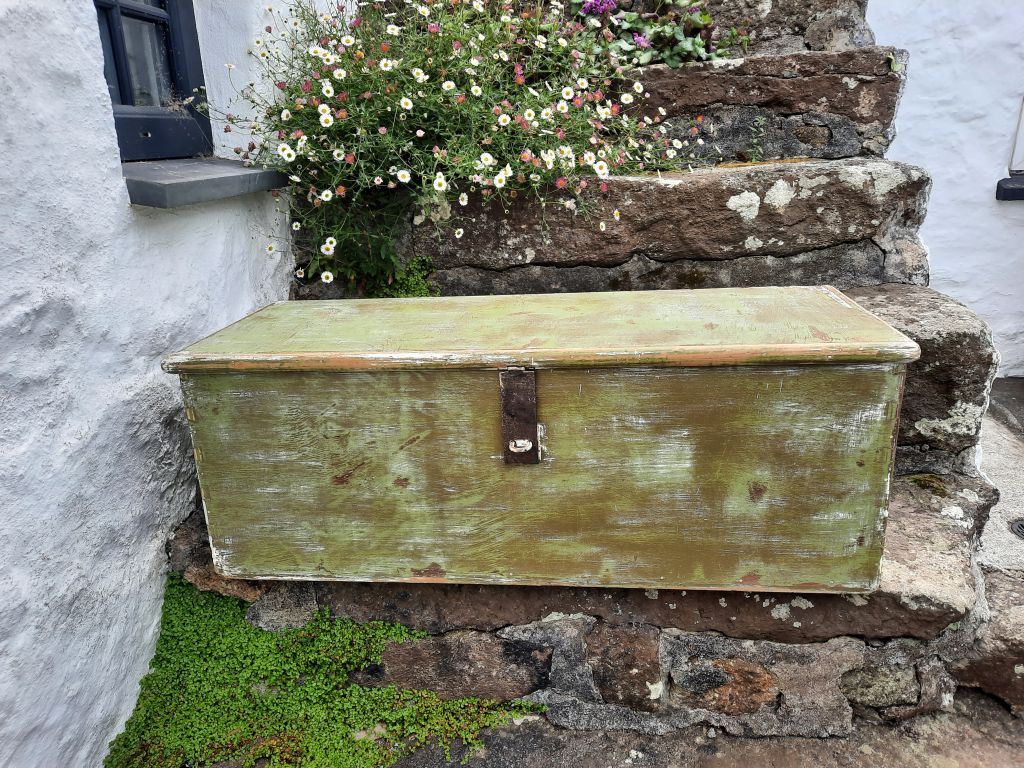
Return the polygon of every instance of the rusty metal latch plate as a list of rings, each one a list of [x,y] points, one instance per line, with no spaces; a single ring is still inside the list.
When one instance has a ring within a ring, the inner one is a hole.
[[[501,430],[504,460],[506,464],[536,464],[540,462],[539,438],[537,416],[536,371],[532,369],[510,367],[499,372],[499,379],[501,403]]]

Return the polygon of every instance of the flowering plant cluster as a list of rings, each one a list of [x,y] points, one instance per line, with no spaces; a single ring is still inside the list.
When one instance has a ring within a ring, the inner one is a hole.
[[[300,279],[348,280],[358,292],[382,294],[400,269],[395,244],[414,209],[417,223],[431,218],[446,236],[461,238],[457,212],[466,205],[529,195],[542,197],[554,189],[577,194],[591,184],[600,185],[612,174],[674,165],[677,150],[665,136],[658,116],[648,117],[637,106],[644,93],[643,83],[625,73],[609,44],[616,36],[608,31],[610,9],[572,14],[557,0],[535,8],[493,0],[372,0],[323,12],[310,0],[293,0],[284,14],[276,13],[252,51],[275,86],[271,97],[261,97],[252,87],[242,93],[258,110],[246,159],[286,172],[291,182],[292,225]],[[588,0],[595,3],[614,6],[614,0]]]

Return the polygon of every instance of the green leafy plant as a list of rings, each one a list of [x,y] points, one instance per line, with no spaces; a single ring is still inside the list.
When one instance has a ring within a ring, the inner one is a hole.
[[[661,63],[677,68],[687,61],[704,61],[722,57],[737,46],[745,46],[747,38],[735,29],[722,31],[717,28],[704,2],[658,2],[651,12],[619,11],[614,0],[587,0],[579,4],[581,13],[597,14],[603,17],[602,26],[609,50],[621,60],[637,66]]]
[[[571,13],[558,1],[526,7],[493,0],[377,0],[359,3],[353,13],[342,3],[324,12],[311,0],[292,0],[283,13],[271,12],[270,22],[251,50],[261,66],[263,81],[275,84],[268,94],[252,84],[241,91],[257,114],[256,121],[229,118],[228,130],[249,129],[254,136],[242,158],[288,174],[294,245],[300,280],[347,281],[355,294],[386,295],[403,269],[395,244],[411,222],[433,221],[442,237],[460,238],[459,211],[470,202],[506,201],[522,196],[544,199],[555,192],[564,200],[613,174],[676,167],[675,151],[637,107],[644,83],[625,71],[608,28],[625,22],[602,15]],[[706,12],[680,20],[686,40],[699,39]],[[705,43],[693,43],[692,58],[714,56]]]
[[[387,642],[412,641],[421,636],[399,625],[376,622],[359,625],[317,613],[304,628],[273,634],[253,627],[244,620],[246,605],[238,600],[196,590],[173,574],[166,589],[160,635],[149,673],[142,681],[137,707],[120,735],[112,742],[105,768],[179,768],[234,760],[247,768],[263,757],[272,766],[302,765],[311,768],[371,768],[390,765],[420,745],[437,741],[447,750],[458,741],[477,747],[479,731],[536,708],[474,699],[443,700],[431,692],[362,687],[347,684],[348,673],[378,660]]]

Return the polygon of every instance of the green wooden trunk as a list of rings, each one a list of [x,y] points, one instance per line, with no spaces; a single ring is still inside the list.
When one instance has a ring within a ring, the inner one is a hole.
[[[163,361],[165,370],[180,374],[216,566],[225,576],[253,578],[865,592],[877,582],[899,403],[906,364],[920,353],[915,344],[832,288],[797,287],[282,303],[269,306]],[[525,444],[507,440],[519,423],[502,425],[512,395],[499,393],[499,374],[535,378],[537,463],[511,464]]]

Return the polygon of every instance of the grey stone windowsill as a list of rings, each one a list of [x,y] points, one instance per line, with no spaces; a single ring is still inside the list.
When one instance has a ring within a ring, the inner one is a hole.
[[[190,158],[123,163],[122,168],[131,204],[159,208],[172,208],[280,188],[288,184],[287,178],[278,172],[245,166],[239,161],[216,158]]]

